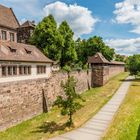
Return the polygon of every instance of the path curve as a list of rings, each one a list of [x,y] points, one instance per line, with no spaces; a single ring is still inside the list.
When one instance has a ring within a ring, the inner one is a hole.
[[[129,76],[121,85],[117,91],[114,95],[108,102],[108,103],[104,105],[96,115],[94,115],[92,119],[91,119],[85,124],[81,127],[77,129],[59,136],[55,137],[49,140],[100,140],[102,136],[108,127],[112,120],[119,107],[124,99],[127,93],[127,92],[132,80],[135,79],[131,76]]]

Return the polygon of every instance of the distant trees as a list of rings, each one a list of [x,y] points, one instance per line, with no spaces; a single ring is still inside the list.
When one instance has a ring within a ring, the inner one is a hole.
[[[129,70],[131,75],[135,75],[135,76],[139,74],[140,70],[140,54],[137,55],[129,56],[127,60],[127,67]]]
[[[116,54],[115,57],[115,61],[120,61],[125,62],[126,59],[125,56],[118,54]]]
[[[86,67],[88,56],[92,56],[93,55],[97,52],[101,52],[105,57],[106,59],[111,60],[113,59],[114,53],[115,55],[114,49],[112,49],[104,43],[102,38],[97,36],[91,37],[88,39],[83,39],[83,40],[79,38],[75,41],[73,38],[74,34],[72,30],[66,21],[63,21],[58,27],[56,22],[53,16],[52,15],[48,15],[50,16],[45,17],[36,27],[31,38],[30,39],[30,43],[37,46],[46,56],[53,60],[58,61],[59,61],[61,67],[63,67],[67,65],[73,67]]]

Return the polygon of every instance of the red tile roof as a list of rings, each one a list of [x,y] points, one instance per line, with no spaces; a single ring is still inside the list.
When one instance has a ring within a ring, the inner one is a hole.
[[[23,62],[38,62],[53,63],[53,61],[48,58],[38,49],[34,46],[32,45],[28,45],[20,43],[18,43],[7,41],[8,42],[4,41],[0,41],[0,61],[15,61],[20,62],[18,61]]]
[[[27,20],[27,21],[23,23],[20,27],[31,27],[35,28],[35,24],[32,22]]]
[[[88,57],[88,63],[108,63],[110,62],[106,59],[105,58],[102,54],[98,52],[98,54],[97,52],[94,56]]]
[[[0,5],[0,26],[8,27],[14,29],[18,28],[19,27],[19,23],[12,9],[10,8],[8,8],[2,5]]]
[[[101,53],[97,52],[94,56],[88,57],[88,63],[99,64],[109,64],[120,65],[124,65],[125,63],[124,62],[112,61],[108,61]]]

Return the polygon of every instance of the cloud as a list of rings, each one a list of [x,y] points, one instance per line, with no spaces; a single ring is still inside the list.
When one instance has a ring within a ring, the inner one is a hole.
[[[125,0],[122,2],[116,3],[115,5],[116,11],[115,9],[114,14],[116,15],[116,19],[115,17],[117,23],[122,24],[130,24],[134,27],[133,28],[130,32],[131,32],[135,33],[140,34],[140,0]]]
[[[105,43],[116,50],[117,53],[122,54],[128,55],[139,54],[140,52],[140,38],[133,38],[131,39],[115,39],[105,40]]]
[[[68,5],[67,4],[59,1],[52,3],[45,6],[44,10],[45,16],[49,16],[47,15],[52,14],[56,20],[58,24],[65,20],[67,21],[77,37],[83,35],[83,34],[87,34],[91,33],[94,29],[96,23],[99,22],[99,19],[95,18],[92,16],[92,12],[87,8],[80,6],[79,6],[76,4],[70,5],[72,4]]]

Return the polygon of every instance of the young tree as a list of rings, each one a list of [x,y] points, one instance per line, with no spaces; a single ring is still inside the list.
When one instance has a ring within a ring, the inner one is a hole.
[[[66,21],[63,21],[59,27],[59,29],[58,29],[60,34],[62,35],[64,42],[62,46],[61,47],[61,56],[60,63],[61,67],[64,67],[66,65],[70,65],[76,61],[77,59],[77,54],[75,48],[75,44],[73,38],[74,33],[73,33],[72,29],[71,29]]]
[[[81,105],[77,100],[77,99],[81,99],[82,100],[79,94],[77,94],[75,90],[76,84],[76,79],[75,81],[74,77],[70,76],[66,82],[67,83],[63,83],[62,81],[62,88],[64,89],[65,97],[59,96],[58,96],[56,101],[55,101],[54,105],[56,105],[61,108],[61,114],[64,115],[68,115],[69,117],[69,119],[67,123],[68,126],[72,126],[73,125],[73,121],[72,117],[75,112],[81,107]]]
[[[57,24],[53,16],[52,15],[48,15],[50,16],[45,17],[36,27],[31,38],[30,39],[30,43],[35,45],[40,49],[44,52],[43,53],[51,59],[54,60],[59,60],[61,56],[60,56],[61,54],[60,47],[63,46],[63,42],[64,42],[62,37],[59,33],[57,28]]]

